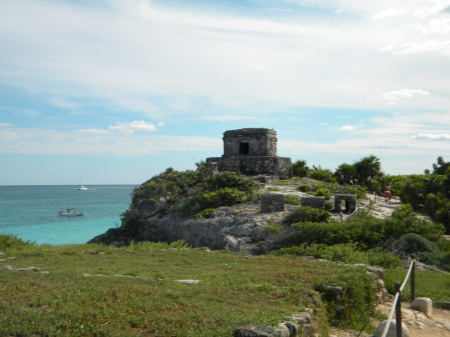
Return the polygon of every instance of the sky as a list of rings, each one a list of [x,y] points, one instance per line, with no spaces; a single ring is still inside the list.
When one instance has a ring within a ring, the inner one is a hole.
[[[279,156],[306,161],[308,165],[334,170],[342,163],[351,164],[369,155],[378,156],[385,174],[420,174],[429,169],[439,156],[450,162],[450,0],[108,0],[0,0],[0,185],[140,184],[170,167],[179,170],[195,169],[195,162],[223,155],[223,131],[244,128],[267,128],[277,130]]]

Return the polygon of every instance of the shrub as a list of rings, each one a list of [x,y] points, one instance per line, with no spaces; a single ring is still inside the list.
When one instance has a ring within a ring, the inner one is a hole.
[[[298,160],[292,164],[292,172],[294,176],[299,177],[304,177],[308,176],[309,170],[309,168],[306,161]]]
[[[289,213],[283,220],[283,225],[290,225],[295,223],[308,221],[313,222],[326,222],[331,220],[331,214],[327,211],[307,206],[303,206],[296,209]]]
[[[214,191],[207,191],[185,198],[178,208],[182,216],[190,216],[209,208],[216,208],[222,206],[231,206],[240,203],[254,200],[257,198],[256,194],[242,191],[236,188],[224,188]]]
[[[285,203],[296,205],[299,205],[301,203],[301,199],[300,198],[288,195],[287,194],[284,198]]]
[[[329,199],[330,197],[330,191],[326,189],[320,188],[316,190],[315,195],[317,196],[321,196],[325,198],[325,199]]]
[[[419,261],[431,265],[440,266],[444,262],[445,258],[445,254],[441,251],[436,243],[430,241],[426,238],[418,234],[411,233],[404,236],[398,240],[392,245],[392,249],[393,253],[403,259],[406,259],[412,255]]]
[[[173,204],[179,200],[187,191],[198,185],[201,181],[201,177],[198,172],[190,170],[182,172],[176,171],[169,167],[165,172],[153,177],[135,189],[133,193],[133,203],[135,203],[138,199],[143,198],[150,200],[158,200],[161,198],[165,198],[169,203]]]
[[[303,184],[299,186],[298,189],[302,192],[308,192],[310,190],[310,186],[307,184]]]
[[[310,176],[313,180],[314,179],[326,182],[335,182],[336,180],[331,170],[327,169],[323,169],[319,166],[317,167],[313,165],[313,168],[309,170]]]
[[[356,329],[362,329],[368,325],[375,309],[375,285],[368,273],[363,268],[345,267],[341,272],[325,279],[320,283],[316,285],[315,290],[321,292],[321,298],[326,308],[330,324],[335,326],[348,327]],[[336,294],[340,291],[340,295]]]
[[[217,209],[214,208],[208,208],[194,215],[194,218],[199,219],[205,219],[210,218],[211,214]]]
[[[33,246],[36,244],[32,241],[24,241],[16,236],[14,235],[0,235],[0,250],[5,250],[13,248],[14,249],[19,248],[19,249],[27,247]]]
[[[254,181],[240,174],[232,172],[224,172],[208,178],[205,180],[212,190],[217,190],[225,188],[236,188],[243,191],[256,190],[261,186]]]
[[[277,224],[272,222],[269,222],[268,224],[262,227],[261,226],[261,230],[265,233],[270,234],[278,234],[284,230],[284,228],[281,224]]]

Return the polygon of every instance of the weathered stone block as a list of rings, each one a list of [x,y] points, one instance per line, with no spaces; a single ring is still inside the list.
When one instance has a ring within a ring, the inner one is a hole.
[[[335,211],[338,212],[342,211],[342,201],[346,202],[345,203],[345,213],[349,213],[347,214],[353,213],[356,209],[356,205],[357,197],[356,195],[346,194],[336,194],[335,197]]]
[[[309,197],[302,197],[301,200],[301,205],[303,206],[307,206],[320,209],[324,209],[325,205],[325,198],[323,197],[316,197],[313,196]]]
[[[280,212],[284,211],[284,195],[280,194],[270,193],[272,194],[265,194],[261,195],[260,208],[261,206],[261,212],[265,213],[276,212]]]
[[[274,327],[262,326],[254,325],[250,324],[248,325],[244,325],[239,327],[234,330],[233,337],[277,337],[278,333]]]
[[[425,314],[428,318],[431,317],[433,308],[432,301],[430,298],[416,298],[411,304],[411,309],[420,311],[421,312]]]

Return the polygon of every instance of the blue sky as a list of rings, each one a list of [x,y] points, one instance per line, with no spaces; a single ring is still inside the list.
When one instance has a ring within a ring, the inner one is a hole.
[[[223,154],[222,135],[224,131],[248,127],[274,128],[278,135],[278,155],[306,161],[310,164],[333,170],[342,163],[351,163],[372,154],[380,158],[384,172],[390,174],[414,174],[429,169],[439,155],[450,161],[450,1],[420,0],[369,0],[277,0],[232,1],[228,0],[111,0],[91,1],[47,0],[1,0],[0,6],[0,185],[65,184],[139,184],[170,167],[180,170],[193,169],[199,160]]]

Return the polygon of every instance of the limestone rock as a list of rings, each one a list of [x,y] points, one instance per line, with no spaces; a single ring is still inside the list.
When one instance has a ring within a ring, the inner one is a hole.
[[[397,322],[393,321],[390,324],[386,337],[397,337],[396,328],[396,323]],[[387,323],[387,321],[382,321],[379,325],[376,331],[375,336],[376,337],[381,337]],[[403,322],[402,324],[402,337],[410,337],[410,333],[407,327]]]
[[[244,325],[239,327],[234,330],[233,337],[278,337],[278,332],[275,328],[271,327],[255,325],[248,324],[250,325]]]
[[[432,304],[432,300],[428,298],[416,298],[411,304],[411,309],[420,311],[421,312],[425,314],[428,318],[432,316],[433,305]]]

